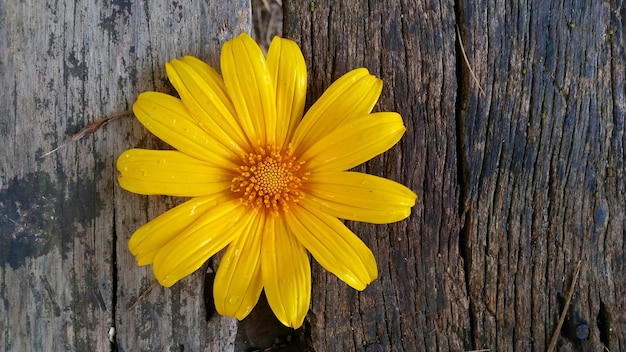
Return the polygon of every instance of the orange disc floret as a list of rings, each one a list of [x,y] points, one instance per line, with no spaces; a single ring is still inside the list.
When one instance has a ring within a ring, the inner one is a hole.
[[[291,202],[298,202],[304,195],[300,188],[306,175],[300,169],[304,162],[296,160],[290,149],[282,150],[272,146],[260,148],[254,153],[250,153],[245,157],[242,165],[236,169],[237,176],[232,180],[231,191],[240,195],[244,203],[252,207],[265,207],[277,213],[279,209],[287,210]]]

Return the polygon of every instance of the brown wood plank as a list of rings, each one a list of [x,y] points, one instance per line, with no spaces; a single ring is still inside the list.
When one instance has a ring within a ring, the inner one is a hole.
[[[155,139],[133,119],[116,121],[96,133],[44,157],[45,153],[64,143],[84,126],[103,117],[129,109],[138,93],[147,90],[172,91],[166,79],[164,63],[177,55],[195,55],[217,65],[222,42],[241,32],[250,30],[250,1],[173,2],[169,1],[118,1],[67,1],[3,2],[0,9],[0,134],[2,141],[0,156],[0,315],[0,346],[7,351],[52,350],[103,351],[113,348],[129,351],[180,350],[232,350],[237,323],[231,318],[216,318],[206,324],[202,299],[202,272],[194,275],[172,289],[157,288],[132,309],[127,308],[153,280],[149,269],[137,267],[126,247],[127,240],[136,227],[173,204],[172,199],[135,196],[120,190],[116,182],[115,160],[120,152],[129,147],[156,145]],[[108,334],[110,326],[116,327],[115,344],[111,345]]]
[[[582,267],[568,315],[557,344],[561,350],[596,351],[604,350],[617,351],[626,348],[625,322],[624,211],[624,69],[623,8],[610,2],[560,1],[534,2],[471,1],[459,5],[460,26],[469,60],[485,92],[480,95],[465,69],[460,99],[460,114],[466,195],[466,216],[465,239],[474,348],[545,350],[554,331],[577,261],[582,260]],[[589,335],[585,340],[576,336],[576,328],[588,327]]]
[[[429,1],[380,3],[355,1],[325,3],[285,4],[285,35],[300,42],[310,65],[312,86],[308,97],[315,98],[336,78],[353,67],[366,66],[387,83],[377,110],[396,110],[407,120],[408,133],[394,152],[367,164],[366,170],[400,180],[414,188],[420,197],[414,215],[405,223],[384,227],[350,224],[373,248],[381,266],[379,281],[362,293],[355,293],[318,268],[314,275],[314,299],[310,319],[314,346],[319,350],[363,350],[375,342],[387,350],[546,350],[561,312],[577,261],[582,260],[582,269],[556,348],[565,351],[624,350],[626,342],[624,239],[624,127],[625,91],[624,10],[621,3],[572,1],[524,2],[465,1],[449,2]],[[457,22],[470,64],[485,92],[481,92],[464,59],[454,30]]]
[[[457,86],[456,79],[455,33],[454,10],[452,3],[395,1],[391,2],[372,2],[354,0],[329,2],[284,2],[285,35],[300,43],[309,65],[310,82],[309,105],[335,79],[354,68],[365,67],[385,81],[382,96],[375,110],[399,112],[404,118],[408,130],[401,142],[388,153],[369,162],[360,169],[400,181],[415,190],[419,197],[411,219],[391,225],[348,224],[373,250],[379,264],[379,279],[362,292],[358,293],[318,266],[314,266],[312,304],[310,319],[313,345],[316,351],[405,351],[438,350],[462,351],[470,342],[470,327],[462,261],[458,244],[460,225],[455,110]]]

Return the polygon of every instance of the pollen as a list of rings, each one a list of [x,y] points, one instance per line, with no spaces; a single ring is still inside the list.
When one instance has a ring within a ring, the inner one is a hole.
[[[306,174],[301,171],[302,162],[298,162],[289,149],[283,151],[275,147],[259,148],[256,153],[250,153],[243,159],[243,164],[236,169],[237,176],[232,179],[231,191],[239,195],[245,204],[254,207],[264,207],[276,213],[280,210],[287,211],[291,203],[297,203],[304,195],[301,189],[302,181],[306,179]]]

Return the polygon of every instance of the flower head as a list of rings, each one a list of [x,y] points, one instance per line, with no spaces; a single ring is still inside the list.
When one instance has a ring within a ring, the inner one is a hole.
[[[282,323],[295,328],[302,325],[310,303],[311,279],[308,251],[326,269],[355,289],[362,290],[377,277],[376,261],[371,251],[339,218],[380,224],[398,221],[408,217],[417,197],[411,190],[393,181],[362,173],[346,171],[386,151],[399,141],[405,130],[401,116],[392,112],[370,113],[382,90],[382,82],[362,68],[351,71],[333,83],[303,117],[307,82],[306,66],[300,48],[291,40],[274,38],[266,57],[251,37],[243,34],[224,44],[221,55],[222,76],[206,64],[193,57],[172,60],[166,67],[169,78],[181,99],[157,92],[143,92],[133,106],[134,113],[145,127],[176,150],[130,149],[121,154],[117,162],[120,187],[135,193],[193,197],[186,202],[166,212],[138,229],[129,240],[129,248],[140,265],[152,264],[154,275],[161,284],[168,287],[198,269],[205,261],[223,248],[227,248],[217,271],[214,286],[215,305],[219,313],[241,319],[247,317],[264,289],[271,308]]]

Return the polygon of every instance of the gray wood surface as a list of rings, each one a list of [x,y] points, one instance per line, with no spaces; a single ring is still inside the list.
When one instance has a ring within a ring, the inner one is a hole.
[[[166,78],[164,64],[171,58],[192,54],[217,65],[222,42],[241,32],[250,30],[250,3],[242,0],[201,2],[149,1],[1,1],[0,8],[0,132],[2,146],[0,155],[0,349],[7,351],[104,351],[116,348],[121,351],[219,351],[233,349],[237,321],[229,318],[215,318],[206,324],[202,296],[203,273],[199,272],[171,289],[156,288],[130,310],[129,305],[154,282],[150,268],[138,268],[127,248],[127,239],[138,226],[178,201],[163,197],[141,197],[121,190],[116,183],[115,158],[125,149],[136,146],[153,147],[159,143],[134,119],[118,120],[98,132],[45,157],[41,156],[64,143],[85,125],[112,114],[129,110],[138,93],[146,90],[173,91]],[[112,325],[117,329],[112,345],[108,334]]]

